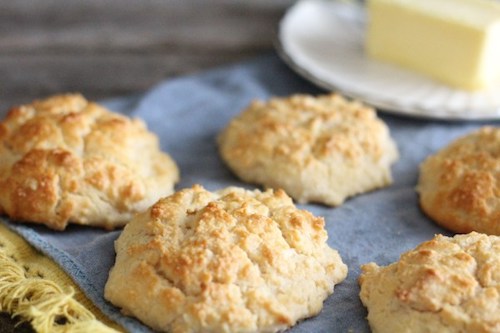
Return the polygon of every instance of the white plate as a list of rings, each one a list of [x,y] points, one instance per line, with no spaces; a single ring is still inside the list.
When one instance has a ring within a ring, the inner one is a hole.
[[[413,72],[388,64],[372,60],[365,55],[363,47],[365,24],[365,13],[361,7],[352,2],[325,0],[302,0],[289,9],[280,23],[278,50],[285,61],[302,76],[325,89],[338,91],[353,98],[361,100],[383,111],[420,117],[455,120],[475,120],[500,119],[500,85],[486,91],[470,92],[454,89]]]

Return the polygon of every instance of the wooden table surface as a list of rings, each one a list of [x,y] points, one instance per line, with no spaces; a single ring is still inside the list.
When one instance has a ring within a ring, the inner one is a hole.
[[[4,110],[14,104],[28,102],[33,99],[57,93],[78,91],[93,99],[98,99],[124,95],[145,90],[163,79],[243,60],[273,50],[272,45],[278,23],[286,8],[292,4],[292,0],[170,0],[166,1],[114,0],[18,0],[14,1],[0,0],[0,108]]]
[[[3,115],[10,106],[29,102],[34,99],[63,92],[80,92],[90,99],[96,100],[141,92],[162,80],[244,60],[273,51],[273,42],[279,21],[285,10],[295,1],[289,0],[170,0],[166,1],[154,0],[84,0],[0,0],[0,109]],[[8,316],[0,314],[0,333],[30,332],[26,325],[14,328]]]

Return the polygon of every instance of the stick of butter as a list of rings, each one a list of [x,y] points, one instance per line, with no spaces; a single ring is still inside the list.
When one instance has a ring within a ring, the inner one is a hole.
[[[368,0],[368,11],[369,19],[366,42],[366,49],[369,55],[376,59],[394,63],[429,76],[442,82],[460,89],[473,90],[483,89],[500,82],[500,3],[489,0]]]

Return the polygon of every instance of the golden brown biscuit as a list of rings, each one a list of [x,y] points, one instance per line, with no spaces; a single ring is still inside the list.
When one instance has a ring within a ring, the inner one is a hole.
[[[385,186],[391,182],[390,166],[398,157],[397,147],[390,137],[388,128],[376,115],[374,110],[357,102],[349,102],[339,95],[333,94],[325,96],[315,97],[304,95],[295,95],[288,98],[275,98],[265,103],[257,101],[232,120],[219,136],[219,150],[223,159],[236,175],[246,182],[255,183],[274,188],[282,188],[298,202],[317,202],[329,205],[339,205],[350,196]]]
[[[138,215],[127,225],[115,244],[117,256],[105,288],[105,298],[158,331],[180,332],[275,332],[293,325],[299,320],[317,314],[321,309],[325,298],[333,292],[334,285],[346,277],[347,269],[337,252],[328,246],[324,220],[294,206],[292,200],[282,191],[249,191],[239,188],[230,188],[210,193],[198,185],[160,200],[147,211]]]
[[[160,197],[170,194],[179,177],[177,166],[168,155],[160,151],[157,137],[147,129],[142,121],[114,113],[94,103],[88,101],[79,94],[56,96],[13,108],[0,124],[0,212],[8,215],[11,219],[45,224],[51,228],[61,230],[69,223],[73,223],[111,228],[124,225],[134,213],[144,210]]]
[[[437,223],[446,228],[459,233],[465,233],[475,231],[491,234],[500,235],[500,128],[484,127],[479,130],[460,138],[435,154],[427,158],[420,167],[420,177],[417,189],[420,195],[420,204],[423,211]]]
[[[398,262],[385,267],[380,267],[374,263],[363,265],[359,281],[361,286],[360,296],[363,303],[368,309],[368,319],[373,332],[377,333],[464,332],[476,332],[487,333],[500,332],[500,237],[481,234],[473,232],[451,238],[440,235],[429,241],[402,255]]]

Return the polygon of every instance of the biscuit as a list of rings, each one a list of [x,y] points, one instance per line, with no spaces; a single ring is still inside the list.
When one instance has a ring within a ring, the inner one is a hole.
[[[207,191],[198,184],[160,200],[147,211],[137,215],[126,227],[115,243],[116,261],[105,287],[105,298],[156,330],[172,332],[277,332],[293,325],[300,319],[315,315],[321,310],[323,302],[333,291],[334,286],[346,277],[347,269],[337,252],[328,246],[324,220],[304,210],[298,210],[283,190],[251,191],[233,187],[214,192]]]
[[[500,128],[484,127],[456,140],[443,149],[426,159],[420,166],[420,175],[417,190],[420,195],[420,205],[423,211],[438,224],[457,233],[467,233],[471,231],[476,231],[489,234],[500,235]]]
[[[62,230],[70,223],[112,228],[124,225],[136,212],[144,210],[161,197],[172,193],[174,183],[178,181],[179,175],[177,166],[169,156],[159,150],[158,138],[148,130],[142,121],[114,113],[76,94],[55,96],[11,109],[0,125],[0,213],[6,214],[13,220],[44,224],[53,229]]]
[[[360,297],[363,303],[368,309],[368,321],[373,332],[378,333],[461,332],[500,332],[500,237],[473,232],[469,234],[459,235],[452,238],[439,235],[401,256],[399,261],[385,267],[380,267],[373,262],[362,266],[362,273],[359,279],[361,288]]]
[[[357,102],[349,102],[338,94],[315,97],[304,95],[296,95],[286,98],[274,98],[266,102],[255,101],[239,115],[233,119],[218,137],[220,155],[232,171],[245,182],[255,183],[274,188],[282,188],[299,203],[316,202],[334,206],[341,204],[348,197],[388,185],[391,181],[390,165],[398,159],[398,152],[395,144],[390,137],[388,128],[376,115],[374,110]]]

